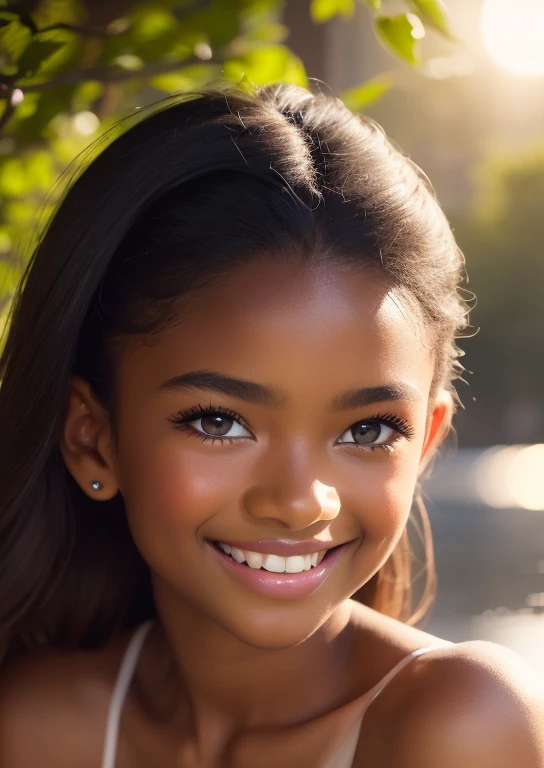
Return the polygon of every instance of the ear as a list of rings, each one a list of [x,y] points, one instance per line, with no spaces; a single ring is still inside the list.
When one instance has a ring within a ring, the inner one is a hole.
[[[60,442],[60,449],[69,472],[87,495],[98,500],[105,500],[113,498],[119,490],[117,481],[116,462],[113,435],[109,414],[96,398],[89,384],[82,378],[73,375],[70,380],[69,401],[63,431]],[[99,483],[97,489],[93,488],[93,483]]]
[[[446,390],[441,390],[438,394],[435,399],[428,426],[419,466],[419,475],[421,475],[450,431],[454,409],[453,399],[450,393]]]

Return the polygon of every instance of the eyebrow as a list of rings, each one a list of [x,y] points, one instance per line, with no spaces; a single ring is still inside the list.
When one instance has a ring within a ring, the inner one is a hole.
[[[212,370],[197,370],[173,377],[162,383],[158,389],[182,391],[194,389],[213,391],[257,405],[275,408],[285,407],[288,402],[287,393],[283,390],[244,379],[232,377]],[[420,402],[422,397],[416,388],[403,382],[384,385],[350,389],[333,399],[330,410],[334,412],[351,410],[381,402],[402,400]]]

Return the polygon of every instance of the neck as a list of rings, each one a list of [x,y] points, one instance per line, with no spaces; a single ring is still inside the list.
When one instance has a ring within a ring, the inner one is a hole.
[[[260,727],[283,727],[300,723],[318,716],[344,703],[350,683],[350,660],[352,656],[353,637],[350,625],[351,601],[346,601],[327,618],[317,631],[293,647],[272,650],[253,647],[240,640],[194,606],[155,582],[154,589],[160,624],[156,654],[161,660],[162,678],[167,684],[170,712],[175,698],[180,715],[186,723],[188,716],[196,733],[208,733],[211,725],[233,733]]]

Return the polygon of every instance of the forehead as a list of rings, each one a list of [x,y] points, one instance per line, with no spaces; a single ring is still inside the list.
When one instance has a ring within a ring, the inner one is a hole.
[[[144,377],[157,384],[190,370],[211,369],[260,382],[274,383],[289,391],[326,396],[348,386],[374,386],[382,383],[401,380],[417,388],[426,401],[433,376],[434,356],[417,310],[394,293],[382,277],[362,270],[344,269],[330,265],[309,266],[269,260],[250,264],[216,280],[213,285],[198,293],[186,304],[182,322],[161,332],[151,346],[136,348],[121,367],[145,368]]]

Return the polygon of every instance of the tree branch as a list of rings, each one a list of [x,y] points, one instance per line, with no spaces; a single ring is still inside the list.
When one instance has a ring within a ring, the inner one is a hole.
[[[182,69],[195,64],[201,63],[218,64],[223,62],[226,57],[205,60],[195,55],[188,58],[177,61],[168,60],[149,63],[136,70],[124,70],[120,68],[108,66],[99,66],[80,70],[61,72],[50,80],[42,83],[25,85],[19,82],[18,86],[25,93],[46,91],[60,86],[80,83],[94,80],[105,83],[117,83],[146,78]]]

